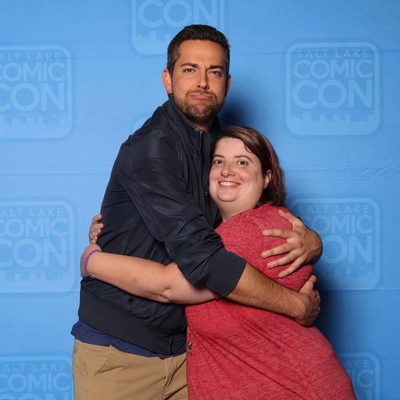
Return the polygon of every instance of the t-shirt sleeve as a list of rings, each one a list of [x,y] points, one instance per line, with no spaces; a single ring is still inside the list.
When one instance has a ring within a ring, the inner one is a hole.
[[[246,259],[248,262],[270,278],[285,286],[296,290],[300,289],[311,275],[313,266],[309,265],[300,268],[299,270],[285,278],[279,278],[279,273],[289,267],[289,264],[271,269],[267,268],[268,263],[283,256],[278,255],[267,258],[262,258],[260,254],[264,251],[283,244],[285,240],[278,237],[267,237],[262,235],[262,230],[273,228],[291,229],[291,225],[276,212],[276,208],[271,207],[265,213],[265,215],[252,215],[244,214],[230,219],[219,227],[217,231],[221,235],[225,248]]]

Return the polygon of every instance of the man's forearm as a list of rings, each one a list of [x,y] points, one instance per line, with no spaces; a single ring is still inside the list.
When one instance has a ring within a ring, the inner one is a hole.
[[[226,298],[236,302],[247,305],[286,315],[297,319],[301,319],[306,311],[306,308],[299,293],[281,285],[260,272],[249,264],[247,264],[235,288]]]

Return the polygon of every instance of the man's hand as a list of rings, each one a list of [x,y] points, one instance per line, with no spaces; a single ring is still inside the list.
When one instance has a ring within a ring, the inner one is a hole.
[[[320,311],[320,296],[318,291],[314,289],[314,285],[316,281],[316,276],[311,276],[310,278],[301,289],[299,293],[303,296],[304,310],[303,315],[301,315],[295,319],[300,325],[305,326],[309,326],[313,324],[318,315]]]
[[[285,254],[284,256],[267,264],[268,268],[272,268],[287,264],[291,264],[287,269],[278,275],[282,278],[292,273],[305,264],[318,261],[322,253],[322,242],[317,233],[309,229],[303,224],[301,220],[295,217],[289,212],[278,210],[280,215],[292,224],[294,230],[276,229],[270,229],[263,231],[263,236],[276,236],[286,239],[286,243],[263,252],[261,255],[264,259],[274,255]]]
[[[94,244],[96,244],[99,236],[104,225],[100,222],[102,218],[101,214],[97,214],[99,215],[94,216],[91,223],[89,231],[89,243]]]

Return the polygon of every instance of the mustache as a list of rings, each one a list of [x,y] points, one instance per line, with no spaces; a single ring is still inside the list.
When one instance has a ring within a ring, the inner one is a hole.
[[[186,93],[189,95],[193,94],[200,95],[206,95],[214,98],[217,96],[214,93],[206,90],[191,90]]]

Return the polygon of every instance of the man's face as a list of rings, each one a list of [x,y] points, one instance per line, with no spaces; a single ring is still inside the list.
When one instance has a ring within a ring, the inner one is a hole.
[[[218,44],[210,41],[190,40],[182,43],[179,48],[180,56],[175,64],[172,77],[168,70],[163,70],[163,82],[168,94],[172,94],[175,102],[179,108],[194,125],[203,130],[208,130],[211,125],[213,119],[221,109],[230,86],[230,77],[227,73],[224,58],[224,49]]]

